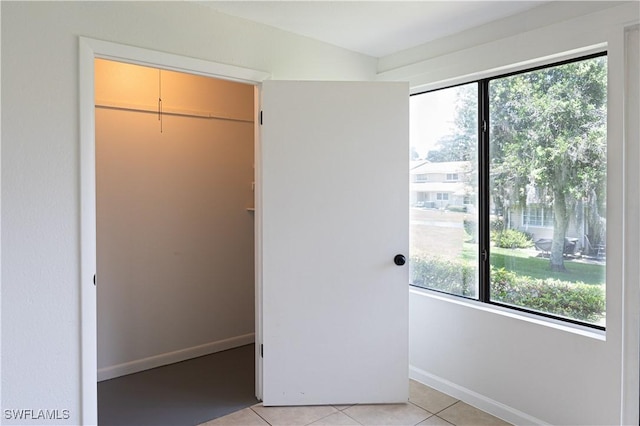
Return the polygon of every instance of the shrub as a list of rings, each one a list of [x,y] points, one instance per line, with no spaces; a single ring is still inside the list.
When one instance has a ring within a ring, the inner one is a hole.
[[[474,268],[464,262],[440,259],[436,258],[421,258],[415,256],[411,258],[411,283],[416,286],[438,290],[458,295],[467,296],[473,296],[475,292],[475,272]]]
[[[504,230],[504,220],[500,217],[499,217],[490,221],[490,230],[493,231],[500,232]]]
[[[525,248],[532,247],[533,243],[532,239],[530,235],[521,231],[516,230],[512,229],[508,229],[500,232],[494,232],[492,238],[496,246],[503,248]]]
[[[464,219],[463,221],[463,225],[465,232],[469,235],[471,239],[470,242],[476,242],[476,236],[477,224],[474,220]]]
[[[520,306],[539,311],[590,322],[595,322],[602,318],[605,307],[605,296],[602,287],[580,283],[572,283],[555,279],[535,279],[524,276],[519,276],[502,268],[496,269],[492,268],[491,299],[495,301]]]
[[[580,283],[576,284],[555,279],[536,279],[525,276],[520,276],[503,268],[491,268],[491,297],[492,301],[523,307],[533,310],[589,322],[596,322],[602,318],[605,307],[605,296],[602,287]],[[458,260],[447,260],[438,258],[413,256],[411,260],[411,283],[417,286],[469,297],[475,297],[475,269],[468,263]]]
[[[467,208],[466,206],[450,205],[449,205],[445,208],[448,210],[454,212],[460,212],[465,213],[467,212]]]

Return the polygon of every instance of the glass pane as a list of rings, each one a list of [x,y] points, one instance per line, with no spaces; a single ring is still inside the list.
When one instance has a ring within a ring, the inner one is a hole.
[[[477,299],[478,290],[477,171],[478,87],[475,83],[411,96],[410,103],[411,137],[410,182],[410,280],[413,285]]]
[[[490,81],[490,143],[491,273],[490,296],[491,300],[598,325],[605,326],[606,192],[606,161],[607,57],[598,57]]]

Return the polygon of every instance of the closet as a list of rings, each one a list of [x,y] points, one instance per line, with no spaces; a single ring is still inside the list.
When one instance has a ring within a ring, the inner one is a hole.
[[[97,304],[98,380],[103,380],[251,343],[254,339],[254,233],[253,192],[254,170],[254,86],[188,74],[98,59],[95,64],[97,219]]]

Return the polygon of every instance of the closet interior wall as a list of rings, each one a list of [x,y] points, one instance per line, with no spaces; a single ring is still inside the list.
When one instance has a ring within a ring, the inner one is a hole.
[[[97,218],[97,303],[98,379],[103,380],[254,342],[254,222],[253,214],[254,148],[254,89],[251,85],[97,59],[95,63]]]

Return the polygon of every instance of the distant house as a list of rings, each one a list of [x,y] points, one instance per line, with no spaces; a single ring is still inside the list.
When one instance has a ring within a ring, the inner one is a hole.
[[[470,205],[475,195],[470,184],[472,168],[471,162],[467,161],[445,162],[432,162],[425,160],[413,161],[410,170],[410,195],[411,205],[416,207],[437,208],[445,208],[449,206],[461,206]]]
[[[539,193],[533,185],[527,185],[526,190],[526,205],[515,205],[510,208],[506,208],[502,213],[505,224],[508,228],[515,229],[529,233],[534,240],[543,239],[553,239],[554,217],[553,207]],[[576,232],[576,222],[574,217],[570,222],[569,236],[573,237]]]
[[[410,170],[410,202],[413,207],[444,209],[454,206],[470,208],[475,202],[476,195],[472,183],[475,179],[471,162],[467,161],[443,162],[431,162],[427,160],[411,161]],[[520,230],[529,233],[534,240],[553,238],[554,221],[553,208],[534,195],[529,195],[526,206],[514,206],[497,213],[504,221],[507,228]],[[579,201],[575,214],[571,216],[566,238],[579,240],[579,247],[584,247],[589,244],[585,238],[589,233],[585,219],[586,207]],[[596,241],[600,238],[594,237]]]
[[[553,238],[554,216],[552,207],[542,205],[537,203],[521,207],[515,207],[508,213],[509,217],[507,223],[510,228],[528,232],[534,239],[547,238]],[[576,227],[575,220],[571,220],[569,233],[572,238],[576,232]]]
[[[553,207],[539,203],[532,203],[525,206],[516,206],[506,211],[504,216],[505,224],[508,228],[519,230],[530,234],[534,241],[542,239],[553,239],[554,227],[554,218]],[[577,242],[577,247],[586,252],[593,253],[604,251],[604,234],[606,227],[603,219],[600,228],[590,227],[587,219],[589,215],[589,209],[585,203],[578,201],[574,211],[569,218],[569,223],[565,237],[570,240]]]

